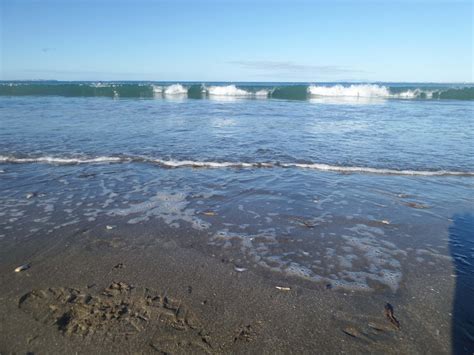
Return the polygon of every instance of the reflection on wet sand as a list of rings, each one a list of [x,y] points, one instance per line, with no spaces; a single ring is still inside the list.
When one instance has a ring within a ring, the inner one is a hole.
[[[470,214],[463,214],[453,216],[453,223],[449,229],[450,235],[450,247],[456,272],[456,282],[455,295],[453,307],[453,324],[452,328],[453,346],[453,354],[470,354],[474,353],[474,215]]]

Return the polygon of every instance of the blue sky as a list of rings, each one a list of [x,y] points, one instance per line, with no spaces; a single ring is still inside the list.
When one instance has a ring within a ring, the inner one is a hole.
[[[371,1],[235,0],[140,0],[136,1],[106,0],[0,0],[1,61],[0,79],[117,80],[213,81],[408,81],[456,82],[473,82],[473,1],[413,1],[405,0],[391,1],[375,0]]]

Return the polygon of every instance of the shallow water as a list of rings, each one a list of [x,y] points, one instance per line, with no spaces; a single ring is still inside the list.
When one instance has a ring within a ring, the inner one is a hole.
[[[474,126],[472,118],[474,103],[459,101],[407,100],[386,100],[368,104],[339,104],[273,100],[253,100],[231,97],[231,101],[180,99],[157,99],[153,100],[86,98],[35,97],[0,97],[0,110],[3,128],[0,134],[0,151],[2,160],[36,159],[62,163],[62,159],[88,162],[92,159],[107,160],[145,160],[149,162],[174,164],[207,162],[209,167],[220,167],[218,163],[251,164],[257,163],[286,164],[290,167],[325,169],[326,164],[334,170],[359,169],[367,172],[406,170],[410,172],[449,172],[474,173],[474,147],[471,143]]]
[[[39,97],[0,97],[0,184],[0,240],[33,237],[86,221],[135,224],[161,221],[175,228],[190,227],[207,236],[202,248],[240,257],[241,264],[336,288],[369,291],[382,289],[396,292],[403,283],[406,268],[424,267],[451,260],[448,244],[450,223],[454,215],[472,212],[474,178],[473,103],[464,101],[405,100],[349,101],[343,99],[295,101],[269,99],[257,100],[237,98],[195,100],[184,97],[145,99]],[[473,255],[462,254],[470,266]]]

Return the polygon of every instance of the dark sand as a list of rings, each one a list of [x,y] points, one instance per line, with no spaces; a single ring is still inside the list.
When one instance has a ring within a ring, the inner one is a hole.
[[[355,292],[332,289],[323,284],[308,283],[279,274],[253,268],[242,272],[235,271],[240,261],[207,250],[198,233],[191,229],[171,229],[157,222],[131,226],[126,224],[107,231],[105,221],[84,224],[79,228],[64,229],[54,235],[10,242],[3,241],[4,248],[0,251],[0,353],[310,353],[449,353],[451,349],[451,308],[454,283],[449,262],[437,265],[444,273],[413,268],[406,275],[399,291]],[[386,317],[384,308],[388,301],[393,307],[395,316],[401,325],[400,330]],[[15,273],[14,268],[27,262],[32,264],[28,270]],[[290,291],[280,290],[275,286],[290,287]]]

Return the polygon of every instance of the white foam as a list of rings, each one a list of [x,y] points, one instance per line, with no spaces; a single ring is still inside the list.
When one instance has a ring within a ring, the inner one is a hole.
[[[312,95],[318,96],[347,97],[390,97],[390,93],[387,87],[371,84],[366,84],[362,85],[355,85],[345,86],[341,85],[329,86],[320,86],[312,85],[308,87],[308,93]]]
[[[380,168],[363,167],[353,166],[341,166],[324,164],[314,163],[305,164],[295,163],[289,163],[285,164],[279,164],[283,167],[294,167],[306,169],[312,169],[324,171],[330,171],[346,173],[364,173],[388,175],[398,175],[421,176],[434,176],[455,175],[474,176],[474,172],[470,171],[470,172],[453,171],[443,170],[430,171],[422,170],[403,170]]]
[[[272,168],[277,167],[292,168],[311,169],[323,171],[330,171],[346,173],[364,173],[388,175],[430,176],[459,175],[470,176],[474,176],[474,172],[467,172],[440,170],[434,171],[412,170],[401,170],[380,168],[376,168],[352,166],[342,166],[314,163],[310,163],[306,164],[302,163],[282,163],[278,164],[270,163],[257,163],[235,162],[210,162],[186,160],[179,161],[175,160],[168,160],[154,159],[153,161],[161,165],[174,168],[183,167],[219,168]]]
[[[303,278],[313,279],[315,275],[314,274],[310,269],[297,263],[293,262],[292,262],[283,270],[286,274]]]
[[[270,92],[269,90],[265,89],[260,89],[255,92],[249,91],[239,88],[234,85],[229,85],[225,86],[211,86],[207,88],[203,87],[202,91],[208,93],[210,97],[219,98],[230,98],[228,99],[239,97],[248,97],[263,98],[267,98]]]
[[[341,236],[339,246],[318,249],[324,252],[323,259],[318,252],[312,254],[306,253],[303,260],[298,253],[288,249],[279,240],[275,229],[260,230],[258,234],[250,234],[233,232],[228,229],[220,230],[211,238],[210,245],[217,245],[222,247],[239,246],[242,252],[250,257],[259,265],[272,271],[316,282],[328,282],[336,288],[371,291],[370,281],[374,281],[386,286],[396,293],[402,279],[401,262],[395,258],[400,258],[397,247],[391,248],[380,245],[379,241],[384,234],[383,230],[365,225],[359,224],[351,228],[346,228],[353,232],[351,236]],[[344,252],[343,248],[350,248],[351,253]]]
[[[141,203],[133,204],[128,207],[110,210],[107,214],[111,216],[126,216],[135,215],[126,223],[135,224],[149,220],[153,217],[157,217],[163,219],[165,223],[173,227],[179,226],[178,221],[184,221],[190,223],[192,227],[199,230],[208,229],[210,224],[196,217],[194,209],[188,208],[187,194],[181,193],[176,193],[160,191],[156,195]]]
[[[367,105],[380,104],[385,102],[387,98],[379,97],[350,97],[316,96],[314,95],[309,98],[310,103],[324,104],[341,105]]]
[[[163,92],[163,87],[161,86],[152,85],[153,91],[156,95],[157,94],[161,95]]]
[[[252,94],[251,92],[241,89],[238,88],[234,85],[229,85],[225,86],[211,86],[207,88],[207,92],[211,95],[216,96],[243,96],[241,97],[251,96]]]
[[[167,160],[149,157],[118,157],[104,156],[89,158],[66,158],[46,156],[31,158],[19,158],[12,156],[0,156],[0,163],[38,163],[61,164],[109,163],[126,162],[131,162],[135,161],[153,163],[166,167],[173,168],[180,168],[187,167],[216,169],[221,168],[289,168],[309,169],[343,173],[358,173],[388,175],[425,176],[474,176],[474,171],[469,171],[431,170],[401,170],[385,168],[380,168],[332,165],[319,163],[284,163],[262,162],[231,162],[227,161],[221,162],[212,161],[184,160]]]
[[[164,90],[164,94],[167,95],[186,95],[187,93],[187,88],[184,87],[180,84],[174,84],[169,86]]]
[[[76,164],[99,163],[110,163],[124,161],[124,159],[117,157],[112,157],[104,156],[92,158],[63,158],[46,156],[42,157],[32,158],[18,158],[6,156],[0,156],[0,163],[38,163],[61,164]]]
[[[168,160],[154,159],[153,162],[157,163],[163,166],[173,168],[185,167],[208,168],[251,168],[257,165],[251,163],[235,162],[206,162],[202,161],[182,160],[181,161],[175,160]]]
[[[260,90],[259,90],[255,92],[255,96],[259,98],[266,97],[268,97],[269,93],[269,90],[262,89]]]
[[[409,90],[398,93],[391,93],[388,87],[374,84],[355,84],[348,86],[339,85],[329,86],[323,86],[313,85],[309,86],[307,90],[310,95],[321,97],[338,97],[355,98],[372,99],[376,98],[380,99],[389,98],[412,99],[418,98],[424,95],[428,98],[432,98],[434,91],[424,91],[419,89]]]
[[[422,96],[422,94],[426,95],[426,98],[431,99],[435,91],[423,91],[419,89],[414,89],[416,90],[407,90],[407,91],[396,94],[392,94],[391,97],[395,97],[407,99],[412,99],[417,98]]]

